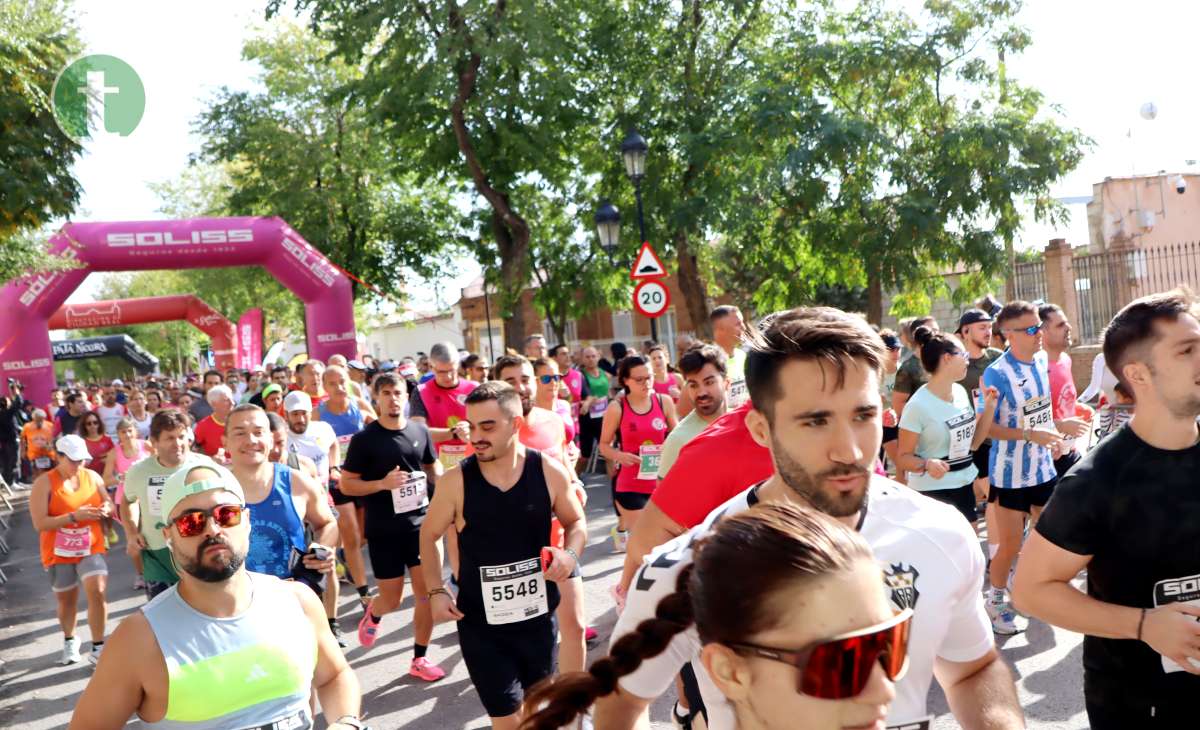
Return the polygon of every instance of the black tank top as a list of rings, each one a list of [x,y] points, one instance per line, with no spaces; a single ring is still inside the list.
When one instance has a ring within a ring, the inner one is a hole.
[[[557,584],[545,580],[546,610],[527,619],[501,624],[489,623],[484,604],[486,592],[489,597],[522,603],[536,576],[527,573],[524,580],[518,578],[531,560],[540,561],[541,549],[548,544],[552,514],[550,494],[543,470],[541,453],[528,448],[521,477],[509,490],[503,491],[485,480],[474,455],[461,462],[463,481],[463,515],[466,525],[459,535],[460,571],[460,589],[456,603],[466,621],[499,630],[527,629],[533,622],[550,621],[559,601]]]

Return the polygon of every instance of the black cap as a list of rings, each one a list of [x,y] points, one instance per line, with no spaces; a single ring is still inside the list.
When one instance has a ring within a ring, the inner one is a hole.
[[[893,334],[885,334],[880,336],[888,350],[894,350],[901,349],[901,343],[898,337]]]
[[[958,331],[961,331],[964,327],[981,322],[992,322],[993,320],[989,314],[980,309],[973,308],[964,311],[960,317],[958,325]]]

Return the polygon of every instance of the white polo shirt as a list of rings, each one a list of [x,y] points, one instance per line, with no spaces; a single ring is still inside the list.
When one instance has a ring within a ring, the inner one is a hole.
[[[896,685],[896,695],[887,720],[889,727],[927,718],[926,702],[936,656],[956,663],[976,660],[994,648],[994,638],[980,592],[986,565],[975,535],[954,507],[923,496],[888,479],[874,475],[860,532],[872,548],[897,608],[914,608],[907,673]],[[711,531],[713,524],[723,516],[745,511],[758,501],[755,486],[722,504],[694,529],[651,551],[635,576],[612,637],[613,642],[653,615],[659,600],[673,592],[679,571],[692,562],[693,543]],[[643,662],[635,672],[618,680],[622,690],[647,700],[665,693],[684,664],[692,661],[708,715],[710,730],[736,730],[733,711],[698,660],[701,644],[694,626],[673,638],[664,653]]]
[[[330,446],[337,441],[337,437],[330,424],[320,421],[310,421],[304,434],[297,434],[289,428],[287,435],[287,448],[291,451],[312,459],[316,465],[322,486],[328,483],[330,466],[328,456]]]

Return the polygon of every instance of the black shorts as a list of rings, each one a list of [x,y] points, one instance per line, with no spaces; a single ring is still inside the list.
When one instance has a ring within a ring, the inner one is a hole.
[[[346,504],[354,504],[360,506],[358,497],[347,495],[342,492],[340,488],[330,485],[329,490],[334,506],[340,506]]]
[[[886,445],[887,444],[898,440],[899,426],[883,426],[882,431],[883,435],[882,440],[882,444]]]
[[[969,523],[974,523],[977,518],[976,511],[976,505],[973,484],[969,483],[963,486],[949,489],[922,491],[921,494],[953,506],[964,516]]]
[[[989,489],[988,503],[998,503],[1001,507],[1016,511],[1030,513],[1032,507],[1044,507],[1053,492],[1057,479],[1045,483],[1025,488],[1010,488],[1004,489],[991,485]]]
[[[471,680],[489,717],[505,717],[517,712],[523,701],[525,691],[555,672],[557,649],[557,624],[552,612],[549,617],[535,619],[528,628],[495,627],[468,621],[458,621],[457,628],[461,652]]]
[[[1064,455],[1053,462],[1057,476],[1061,479],[1071,467],[1075,465],[1082,458],[1077,450]]]
[[[650,494],[635,492],[627,492],[616,491],[614,494],[614,500],[623,509],[629,511],[636,511],[644,509],[651,496]]]
[[[580,425],[579,443],[582,459],[589,459],[592,454],[594,445],[601,435],[602,418],[593,418],[586,414],[581,414],[579,421]]]
[[[415,527],[410,530],[397,529],[379,533],[367,534],[367,548],[375,580],[403,579],[406,569],[415,569],[420,567],[420,527]]]
[[[972,459],[978,473],[977,479],[982,478],[988,478],[990,473],[990,466],[989,461],[992,444],[991,440],[985,440],[973,453]]]

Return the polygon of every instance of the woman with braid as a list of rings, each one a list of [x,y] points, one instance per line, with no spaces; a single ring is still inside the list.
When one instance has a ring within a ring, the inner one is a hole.
[[[733,708],[738,730],[791,730],[802,717],[805,729],[882,728],[894,693],[893,682],[905,668],[911,609],[896,613],[886,595],[881,574],[863,537],[821,513],[791,504],[763,504],[719,522],[713,533],[697,542],[694,562],[679,573],[675,591],[659,601],[655,617],[644,621],[614,644],[610,655],[595,662],[587,672],[570,673],[545,682],[528,696],[522,730],[554,730],[569,726],[599,698],[616,690],[618,679],[665,649],[672,638],[694,625],[704,646],[699,659]]]

